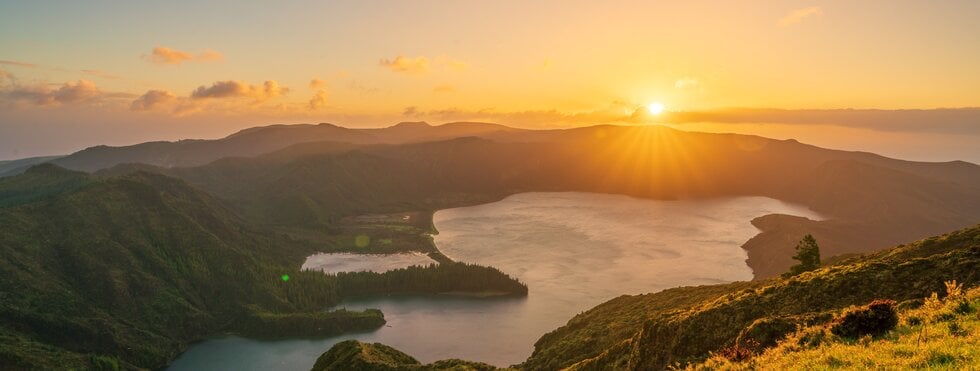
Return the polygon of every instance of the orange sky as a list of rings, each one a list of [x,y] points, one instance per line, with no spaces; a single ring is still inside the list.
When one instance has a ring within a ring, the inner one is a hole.
[[[68,152],[99,143],[125,144],[148,140],[220,136],[244,127],[281,122],[332,122],[353,127],[382,126],[405,120],[451,121],[482,120],[524,127],[550,128],[606,123],[674,122],[669,112],[714,112],[713,119],[735,107],[794,109],[870,108],[887,110],[980,107],[980,1],[617,1],[613,2],[527,1],[337,1],[245,2],[226,0],[210,2],[123,3],[111,1],[3,2],[0,11],[0,159]],[[852,130],[947,136],[965,146],[964,121],[980,126],[978,113],[951,123],[926,116],[913,129],[880,127],[833,115],[828,122],[814,122],[801,115],[752,116],[750,120],[797,120],[784,129],[723,118],[712,124],[686,122],[680,127],[816,138],[814,126],[834,125]],[[652,102],[663,102],[669,115],[646,116],[643,107]],[[971,152],[934,156],[970,158]],[[974,144],[980,131],[968,131]],[[822,144],[839,144],[827,137]],[[937,145],[947,139],[929,139]]]

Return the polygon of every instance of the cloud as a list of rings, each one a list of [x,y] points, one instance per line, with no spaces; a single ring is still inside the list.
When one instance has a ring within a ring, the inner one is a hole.
[[[23,62],[19,61],[5,60],[0,60],[0,65],[6,65],[31,68],[38,67],[38,65],[31,63]]]
[[[150,90],[145,93],[133,101],[130,106],[130,110],[141,111],[149,110],[163,105],[167,105],[177,100],[177,97],[174,93],[163,90]]]
[[[200,86],[191,93],[191,99],[208,99],[213,98],[217,99],[230,98],[251,98],[258,102],[278,97],[288,93],[289,89],[281,86],[275,80],[267,80],[261,86],[253,85],[239,81],[228,80],[215,82],[210,87]]]
[[[454,59],[444,55],[440,55],[434,59],[434,65],[444,67],[456,71],[466,71],[470,67],[469,63],[460,60]]]
[[[697,79],[685,77],[685,78],[680,79],[675,82],[674,87],[680,89],[684,89],[695,88],[699,86],[699,82]]]
[[[451,85],[439,85],[433,88],[433,92],[438,93],[452,93],[456,91],[455,87]]]
[[[565,112],[553,110],[499,111],[493,108],[488,108],[473,110],[454,108],[431,110],[423,110],[416,106],[405,107],[401,115],[413,118],[436,121],[478,121],[499,123],[508,125],[546,127],[564,127],[599,124],[604,123],[625,123],[633,121],[628,113],[620,109],[606,109],[582,112]]]
[[[326,85],[326,81],[317,77],[310,80],[309,84],[309,88],[312,89],[318,89]]]
[[[445,63],[449,68],[458,71],[464,71],[468,69],[470,65],[468,63],[457,60],[449,60]]]
[[[309,110],[316,110],[325,106],[327,102],[328,92],[324,89],[319,89],[313,97],[309,100],[308,105]]]
[[[534,69],[538,71],[547,71],[552,69],[554,65],[554,61],[550,58],[545,58],[541,63],[537,65]]]
[[[811,17],[815,16],[819,16],[823,14],[823,12],[821,8],[817,6],[812,6],[806,8],[798,9],[787,15],[781,18],[778,23],[780,27],[784,27],[792,25],[799,23],[805,19]]]
[[[200,62],[220,61],[224,59],[223,55],[216,51],[208,49],[198,54],[196,60]]]
[[[150,61],[157,64],[165,64],[178,65],[183,63],[192,61],[199,62],[206,62],[219,61],[223,59],[223,55],[217,51],[209,50],[205,50],[195,55],[191,53],[157,45],[152,51],[150,55],[145,57]]]
[[[192,60],[194,57],[189,53],[165,47],[155,47],[149,57],[150,62],[162,64],[180,64],[186,61]]]
[[[360,95],[369,95],[376,94],[381,90],[376,87],[372,87],[361,83],[355,80],[351,80],[347,86],[348,90],[349,90]]]
[[[387,68],[394,72],[414,75],[428,73],[430,64],[429,59],[423,56],[412,58],[399,55],[393,59],[384,59],[380,60],[379,65],[382,67]]]
[[[591,111],[569,112],[553,110],[501,111],[491,108],[473,110],[453,108],[427,110],[414,106],[406,107],[401,115],[423,120],[434,121],[481,121],[528,127],[564,127],[603,124],[643,124],[656,123],[677,125],[680,129],[686,124],[708,123],[717,124],[770,124],[812,126],[833,126],[871,130],[881,132],[928,133],[936,134],[980,136],[980,107],[961,108],[885,110],[867,109],[771,109],[737,108],[697,111],[669,111],[657,116],[650,115],[646,107],[625,102],[614,102],[607,107]]]
[[[102,93],[93,82],[86,80],[79,80],[75,82],[70,82],[62,84],[58,89],[52,90],[46,85],[20,86],[16,85],[2,92],[4,98],[17,102],[26,102],[40,106],[55,106],[66,104],[78,103],[100,97]]]
[[[733,108],[729,109],[702,111],[684,111],[667,113],[662,117],[665,122],[680,124],[689,123],[724,123],[741,124],[745,123],[762,124],[825,125],[866,129],[885,132],[911,132],[980,135],[980,108],[903,109],[897,110],[857,109],[802,109],[798,110],[774,109]]]
[[[79,70],[84,74],[105,79],[114,80],[119,80],[123,79],[122,77],[102,71],[96,70]]]
[[[97,87],[93,82],[86,80],[79,80],[74,83],[69,82],[64,84],[58,89],[51,93],[51,97],[58,103],[74,103],[98,97],[101,93]]]
[[[11,73],[5,70],[1,69],[0,70],[0,85],[4,84],[5,81],[10,81],[8,82],[14,83],[15,81],[15,76]]]

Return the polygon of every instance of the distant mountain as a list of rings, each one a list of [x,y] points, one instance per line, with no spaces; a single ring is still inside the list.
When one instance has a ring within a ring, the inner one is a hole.
[[[810,232],[824,245],[827,256],[868,251],[970,225],[980,220],[980,166],[964,162],[928,163],[897,160],[866,153],[829,150],[789,140],[775,140],[754,136],[684,132],[663,127],[632,127],[602,126],[542,132],[524,131],[497,133],[499,139],[468,137],[442,141],[401,144],[342,144],[334,142],[308,142],[254,158],[223,159],[201,167],[163,169],[128,164],[104,171],[108,174],[121,174],[137,169],[160,172],[181,178],[223,200],[248,219],[263,225],[321,230],[345,216],[372,213],[436,209],[486,202],[525,191],[581,191],[624,194],[657,199],[698,198],[732,196],[764,196],[803,204],[824,215],[827,220],[818,221],[782,216],[761,217],[755,224],[764,232],[746,244],[750,265],[758,278],[781,274],[792,264],[793,247],[802,235]]]
[[[231,157],[250,157],[279,150],[295,144],[322,141],[342,142],[355,144],[380,143],[403,143],[438,140],[469,136],[492,136],[523,132],[524,130],[488,123],[464,122],[449,123],[436,126],[423,122],[404,122],[386,128],[370,129],[351,129],[325,123],[318,124],[274,125],[245,129],[221,139],[209,140],[190,139],[173,142],[158,141],[118,147],[104,146],[95,146],[64,156],[39,157],[0,162],[0,177],[19,174],[34,164],[50,162],[69,169],[91,172],[126,163],[140,163],[163,167],[186,167],[203,165],[222,158]]]
[[[574,317],[565,325],[541,337],[528,361],[513,367],[523,370],[654,370],[700,362],[739,342],[746,345],[748,339],[763,347],[770,347],[794,332],[798,326],[825,327],[843,310],[852,305],[864,305],[878,298],[899,301],[899,308],[915,308],[933,292],[944,293],[944,281],[954,279],[968,287],[975,287],[980,281],[980,225],[967,229],[899,246],[870,255],[851,259],[794,277],[706,286],[673,288],[658,293],[617,297]],[[452,370],[467,362],[456,360],[452,363],[421,365],[410,356],[382,344],[363,344],[351,341],[337,344],[317,360],[314,370],[343,370],[347,360],[370,370],[419,369],[430,370]],[[936,361],[941,365],[973,366],[978,359],[969,357],[970,342],[936,344],[946,354],[965,354]],[[943,312],[946,319],[919,318],[919,323],[908,326],[929,326],[922,321],[933,321],[933,339],[943,322],[961,317],[975,317],[976,307],[952,302]],[[821,343],[853,344],[858,349],[868,349],[868,343],[842,340],[829,334],[812,341],[816,344],[790,343],[784,347],[787,356]],[[879,364],[890,364],[892,358],[908,357],[929,352],[912,346],[899,352],[873,354]],[[975,341],[977,328],[958,335]],[[835,361],[812,355],[808,356],[833,365]],[[789,358],[781,361],[798,367],[802,365]],[[928,343],[930,337],[919,332],[919,338]],[[892,345],[893,335],[881,341]],[[899,332],[894,336],[917,335]]]
[[[203,165],[218,159],[228,157],[247,157],[278,150],[293,144],[312,141],[333,140],[355,143],[365,143],[377,141],[372,136],[356,130],[344,128],[329,124],[318,125],[275,125],[243,130],[224,138],[215,140],[185,140],[174,142],[150,142],[129,146],[118,147],[100,146],[92,147],[52,161],[54,163],[65,168],[90,172],[109,167],[122,163],[140,163],[164,167],[181,167]]]
[[[63,156],[42,156],[40,157],[34,157],[15,160],[0,161],[0,177],[13,176],[22,173],[32,166],[39,164],[49,162]]]
[[[378,129],[360,129],[378,138],[379,143],[404,143],[439,140],[473,136],[492,136],[526,132],[525,130],[513,128],[497,124],[473,122],[455,122],[434,126],[424,122],[403,122],[390,127]]]

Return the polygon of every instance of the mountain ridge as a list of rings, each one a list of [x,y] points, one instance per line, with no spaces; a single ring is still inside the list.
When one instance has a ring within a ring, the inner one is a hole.
[[[465,136],[478,136],[505,142],[537,142],[580,135],[620,127],[609,124],[563,129],[521,129],[493,123],[475,122],[450,122],[438,125],[432,125],[425,122],[404,122],[381,128],[348,128],[331,123],[309,124],[277,124],[243,129],[219,139],[186,139],[175,141],[154,141],[122,146],[94,146],[63,156],[51,156],[0,162],[0,176],[10,176],[21,172],[31,165],[43,162],[53,162],[67,168],[91,172],[126,163],[137,162],[166,167],[200,166],[224,157],[250,157],[282,149],[294,144],[319,141],[329,141],[368,144],[393,144],[448,139]],[[910,167],[931,167],[934,172],[938,163],[948,167],[963,167],[976,164],[958,160],[943,162],[927,162],[907,161]],[[895,160],[883,156],[861,151],[838,151],[863,156],[866,161],[873,162]],[[718,135],[740,135],[747,138],[763,138],[755,135],[727,134]],[[23,165],[13,166],[12,161],[23,161]],[[257,137],[276,137],[273,141]]]

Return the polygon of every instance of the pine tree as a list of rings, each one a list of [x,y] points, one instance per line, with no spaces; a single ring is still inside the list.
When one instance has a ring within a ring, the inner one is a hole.
[[[797,275],[804,272],[814,270],[820,266],[820,256],[819,247],[812,235],[806,234],[796,247],[796,253],[793,257],[793,259],[798,260],[800,263],[791,267],[790,272],[791,275]]]

